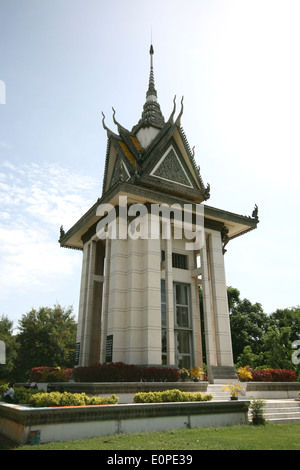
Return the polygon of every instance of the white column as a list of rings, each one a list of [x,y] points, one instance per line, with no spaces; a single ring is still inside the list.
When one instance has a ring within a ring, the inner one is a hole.
[[[128,244],[127,240],[117,239],[110,239],[110,245],[111,249],[110,252],[109,273],[106,274],[109,278],[108,294],[106,299],[107,301],[107,336],[113,335],[113,362],[125,362],[126,346],[126,318],[127,304],[128,282],[128,257],[127,252],[128,248]]]
[[[81,280],[80,291],[79,306],[78,315],[77,330],[76,343],[80,344],[79,366],[83,366],[83,361],[82,359],[83,355],[84,339],[85,321],[85,317],[86,309],[85,311],[86,301],[86,296],[88,273],[89,244],[85,244],[83,247],[82,268],[81,273]]]
[[[212,301],[210,280],[209,265],[208,261],[207,248],[208,238],[209,237],[205,236],[203,245],[200,251],[201,264],[202,282],[203,303],[204,319],[205,337],[206,353],[206,357],[208,372],[208,378],[210,381],[210,366],[217,366],[217,357],[214,338],[213,306]]]
[[[82,360],[84,365],[90,365],[90,356],[92,344],[91,343],[92,339],[93,319],[94,286],[95,259],[96,253],[96,242],[92,241],[89,244],[87,274],[86,294],[85,311],[84,334],[83,351],[83,356]]]
[[[222,245],[220,233],[216,232],[212,232],[210,239],[210,267],[211,275],[212,297],[215,315],[215,331],[217,355],[217,366],[233,366],[233,361],[231,335],[229,315],[227,295],[226,279],[225,275],[224,256],[222,252]]]
[[[151,239],[150,237],[146,240],[141,240],[142,244],[143,260],[143,319],[143,332],[142,336],[143,340],[143,365],[161,365],[161,271],[160,266],[161,260],[160,243],[160,239]]]

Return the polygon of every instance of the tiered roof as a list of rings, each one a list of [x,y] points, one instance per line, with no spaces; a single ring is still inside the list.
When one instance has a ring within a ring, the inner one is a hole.
[[[173,110],[168,120],[165,121],[158,102],[154,79],[153,60],[154,50],[151,44],[150,53],[150,74],[148,88],[141,118],[131,131],[127,130],[117,122],[113,108],[113,120],[117,127],[117,133],[112,132],[105,124],[105,116],[103,115],[103,126],[107,132],[108,140],[103,185],[103,195],[114,185],[119,181],[126,181],[136,185],[149,187],[170,193],[181,195],[196,202],[201,202],[209,198],[209,184],[205,188],[199,169],[194,158],[194,153],[190,148],[185,134],[181,126],[181,117],[183,113],[183,98],[181,102],[181,111],[174,122],[176,107],[176,96],[174,100]]]

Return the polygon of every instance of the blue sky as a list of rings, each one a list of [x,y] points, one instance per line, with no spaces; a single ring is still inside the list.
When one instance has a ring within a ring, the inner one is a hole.
[[[101,194],[107,135],[101,125],[101,112],[105,112],[107,125],[113,129],[112,106],[116,109],[117,120],[130,130],[140,119],[149,77],[149,47],[153,31],[155,83],[162,112],[167,119],[172,111],[174,94],[178,102],[184,96],[182,124],[191,147],[195,146],[195,159],[200,164],[203,181],[211,186],[210,205],[243,215],[250,215],[256,203],[259,208],[260,223],[257,230],[230,242],[225,256],[227,284],[240,289],[242,298],[261,303],[266,313],[282,308],[299,305],[299,249],[300,69],[300,4],[298,0],[188,0],[140,1],[132,0],[0,0],[0,81],[5,84],[5,104],[0,104],[0,311],[15,322],[32,308],[60,303],[64,306],[72,305],[77,316],[80,283],[81,253],[60,248],[57,241],[61,224],[67,231]]]

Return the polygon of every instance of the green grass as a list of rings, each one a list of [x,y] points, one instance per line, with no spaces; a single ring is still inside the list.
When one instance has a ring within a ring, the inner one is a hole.
[[[264,426],[245,425],[213,428],[200,428],[173,430],[169,430],[161,432],[157,432],[134,434],[118,434],[81,440],[42,444],[35,446],[22,446],[17,448],[17,450],[300,450],[300,423],[286,424],[268,424]]]

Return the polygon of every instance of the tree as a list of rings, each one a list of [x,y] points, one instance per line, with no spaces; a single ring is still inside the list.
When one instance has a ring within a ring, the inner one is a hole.
[[[292,342],[290,338],[291,328],[289,327],[283,327],[279,328],[275,326],[270,326],[264,338],[263,345],[264,352],[265,358],[265,363],[268,368],[283,369],[293,369],[292,358]]]
[[[15,367],[15,374],[18,380],[28,380],[30,370],[34,367],[45,366],[54,367],[71,368],[74,364],[74,360],[76,336],[76,324],[75,320],[72,316],[72,307],[64,309],[60,305],[56,305],[52,308],[48,307],[41,307],[38,311],[34,309],[22,317],[19,323],[19,334],[17,335],[18,351]]]
[[[237,362],[238,357],[243,353],[245,347],[250,347],[251,353],[256,356],[261,357],[263,337],[267,331],[270,324],[270,317],[266,314],[264,312],[260,303],[253,304],[247,299],[240,300],[240,293],[237,288],[228,287],[227,291],[231,330],[234,362]]]
[[[282,309],[278,309],[270,315],[271,320],[276,327],[280,329],[280,328],[289,327],[290,329],[290,339],[292,342],[300,338],[300,306],[296,307]]]

